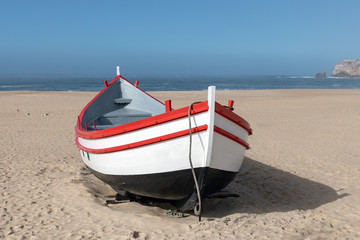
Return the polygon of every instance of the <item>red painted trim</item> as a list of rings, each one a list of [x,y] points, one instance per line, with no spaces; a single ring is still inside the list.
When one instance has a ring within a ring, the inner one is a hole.
[[[80,144],[78,140],[78,136],[76,139],[76,145],[82,150],[86,152],[99,154],[102,153],[107,153],[125,150],[144,146],[160,142],[169,140],[187,135],[190,133],[189,129],[181,131],[180,131],[165,135],[162,136],[149,139],[119,146],[112,147],[108,148],[98,149],[93,149],[87,148]],[[208,125],[204,124],[206,125],[200,125],[202,126],[192,128],[192,133],[196,133],[207,130],[208,126]]]
[[[222,135],[227,138],[232,140],[238,143],[247,149],[251,148],[250,147],[249,144],[245,141],[234,135],[216,126],[214,126],[214,132],[216,132]]]
[[[232,111],[234,103],[234,101],[233,100],[229,100],[228,103],[228,105],[229,109],[227,109]]]
[[[228,111],[227,108],[223,107],[223,106],[216,102],[215,103],[215,112],[224,117],[228,119],[238,125],[245,129],[248,133],[250,135],[252,135],[252,130],[249,123],[245,120],[236,114],[231,111]]]
[[[126,124],[106,129],[102,130],[94,131],[87,132],[80,129],[79,126],[76,126],[75,131],[77,136],[88,139],[93,139],[107,137],[121,134],[141,129],[160,124],[171,121],[188,116],[188,110],[189,106],[161,114],[141,120]],[[191,115],[197,114],[203,112],[208,111],[208,103],[209,102],[206,101],[193,105],[193,110],[191,111]]]
[[[171,100],[166,100],[165,102],[165,106],[166,112],[170,112],[171,110]]]
[[[81,131],[82,124],[81,126],[80,117],[78,116],[76,128],[79,128]]]

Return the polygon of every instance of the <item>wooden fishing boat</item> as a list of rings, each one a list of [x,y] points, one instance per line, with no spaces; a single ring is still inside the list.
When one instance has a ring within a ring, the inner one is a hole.
[[[172,109],[170,100],[163,103],[140,89],[137,81],[133,84],[120,75],[119,70],[117,76],[109,83],[105,82],[105,87],[84,108],[80,114],[75,128],[77,145],[83,161],[93,174],[108,184],[120,193],[128,192],[136,195],[169,200],[184,201],[183,209],[198,206],[202,197],[217,192],[230,183],[238,172],[242,163],[245,151],[249,146],[247,139],[252,133],[249,123],[232,111],[232,100],[227,107],[215,102],[215,87],[211,86],[208,90],[208,101],[194,103],[190,106],[174,110]]]

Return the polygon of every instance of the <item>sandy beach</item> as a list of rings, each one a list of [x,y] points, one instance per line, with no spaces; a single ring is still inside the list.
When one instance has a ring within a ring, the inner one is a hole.
[[[237,198],[205,199],[203,217],[201,222],[191,214],[184,218],[166,215],[166,205],[146,206],[133,202],[105,206],[105,200],[113,197],[114,192],[106,185],[92,176],[80,174],[83,165],[79,152],[74,143],[75,136],[74,129],[77,117],[83,107],[95,96],[96,92],[0,92],[0,134],[1,138],[0,157],[0,189],[1,199],[0,238],[9,239],[360,239],[360,90],[250,90],[246,91],[217,91],[217,102],[226,104],[228,99],[235,100],[235,112],[247,120],[253,129],[253,134],[249,139],[251,149],[246,152],[246,156],[240,172],[226,190],[241,195]],[[184,107],[198,100],[205,100],[207,92],[152,92],[154,96],[163,101],[172,99],[173,108]]]

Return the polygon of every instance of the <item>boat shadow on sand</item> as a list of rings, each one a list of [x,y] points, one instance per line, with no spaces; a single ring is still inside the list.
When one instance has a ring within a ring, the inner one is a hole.
[[[285,212],[295,210],[305,210],[314,209],[322,205],[350,195],[346,193],[340,194],[332,188],[325,185],[270,166],[246,157],[245,157],[240,171],[232,182],[227,186],[225,190],[239,195],[239,197],[222,199],[207,199],[204,202],[204,216],[211,217],[222,217],[234,213],[250,213],[259,214],[275,212]]]
[[[205,198],[203,201],[203,217],[223,217],[235,213],[248,213],[259,214],[275,212],[285,212],[295,210],[305,210],[314,209],[324,204],[331,202],[349,195],[345,193],[340,194],[332,188],[323,184],[303,178],[291,173],[284,171],[245,157],[240,171],[235,178],[224,190],[225,192],[239,195],[239,197],[217,198]],[[114,192],[111,188],[93,176],[93,175],[85,176],[85,185],[92,194],[103,204],[107,199],[115,197]],[[154,200],[152,206],[156,206],[165,209],[172,207],[167,202]]]

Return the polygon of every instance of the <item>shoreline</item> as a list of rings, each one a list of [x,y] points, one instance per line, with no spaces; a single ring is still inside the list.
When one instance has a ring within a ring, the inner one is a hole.
[[[105,184],[91,176],[84,176],[79,173],[84,166],[74,142],[74,132],[77,116],[85,106],[98,92],[28,91],[0,91],[0,117],[2,144],[0,151],[1,203],[0,238],[90,238],[153,239],[166,238],[207,239],[211,238],[272,239],[360,238],[360,188],[356,183],[360,181],[360,150],[358,146],[360,139],[360,89],[280,89],[276,90],[229,90],[217,91],[216,100],[225,105],[229,99],[235,100],[235,112],[249,122],[254,132],[249,139],[251,149],[245,153],[246,157],[239,173],[234,180],[225,190],[238,194],[239,198],[205,199],[203,220],[200,224],[193,215],[181,219],[168,216],[164,206],[143,206],[135,202],[106,206],[104,198],[114,193]],[[162,102],[170,98],[174,109],[187,106],[195,101],[206,99],[207,91],[180,91],[148,92]]]

